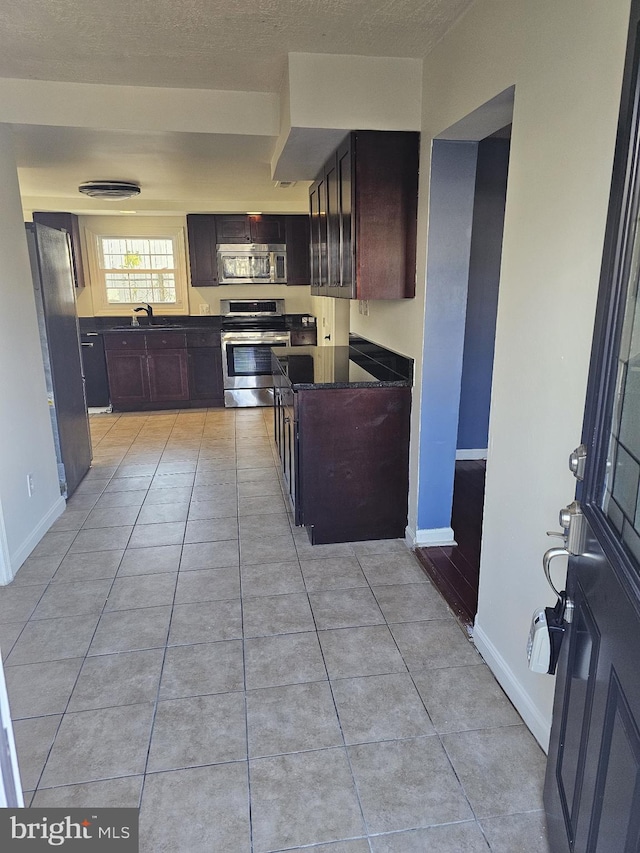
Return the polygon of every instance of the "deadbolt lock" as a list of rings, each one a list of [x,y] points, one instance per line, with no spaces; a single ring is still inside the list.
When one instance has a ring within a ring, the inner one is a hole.
[[[571,472],[573,473],[577,480],[582,481],[584,478],[584,474],[587,452],[586,446],[582,443],[570,454],[569,461],[569,467]]]

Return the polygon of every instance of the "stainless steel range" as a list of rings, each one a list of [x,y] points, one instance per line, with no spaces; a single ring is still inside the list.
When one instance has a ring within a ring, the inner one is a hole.
[[[225,407],[245,407],[273,405],[273,384],[271,368],[271,348],[290,345],[290,332],[287,328],[283,299],[222,299],[220,303],[222,318],[222,332],[221,336]]]

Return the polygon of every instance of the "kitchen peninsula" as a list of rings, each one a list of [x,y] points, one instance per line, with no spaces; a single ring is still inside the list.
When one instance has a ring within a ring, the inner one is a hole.
[[[404,537],[407,520],[409,434],[413,361],[363,339],[353,337],[348,346],[284,348],[272,351],[275,393],[274,434],[280,457],[285,488],[290,497],[296,524],[306,526],[312,544]]]

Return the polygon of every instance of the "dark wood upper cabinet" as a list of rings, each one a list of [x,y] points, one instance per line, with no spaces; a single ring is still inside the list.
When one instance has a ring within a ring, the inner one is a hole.
[[[310,282],[313,294],[319,295],[320,281],[320,249],[319,226],[320,207],[319,200],[321,181],[316,180],[312,185],[309,192],[309,216],[310,238]]]
[[[308,215],[290,215],[285,217],[285,241],[287,248],[287,285],[309,285],[311,281],[310,270],[310,224]]]
[[[314,203],[318,210],[318,228],[312,227],[312,257],[318,255],[319,270],[318,281],[313,284],[312,293],[358,299],[388,299],[411,298],[415,295],[415,269],[419,147],[418,132],[386,131],[353,131],[326,162],[321,174],[311,189],[312,219]]]
[[[218,286],[216,216],[211,214],[193,214],[187,216],[187,228],[191,281],[191,285],[195,287]]]
[[[328,290],[328,239],[327,216],[327,180],[324,175],[317,180],[317,206],[316,227],[314,236],[318,243],[317,251],[318,259],[318,275],[316,288],[313,292],[318,295],[329,295]]]
[[[308,285],[310,281],[309,260],[309,218],[305,215],[265,215],[259,216],[216,214],[188,214],[187,219],[187,230],[191,277],[191,285],[195,287],[217,286],[219,282],[217,263],[217,244],[285,244],[287,248],[288,285]]]
[[[64,230],[69,234],[73,269],[76,288],[84,288],[85,281],[78,215],[65,212],[33,212],[33,221],[59,230]]]
[[[333,289],[341,286],[340,273],[340,235],[341,225],[339,215],[339,201],[340,191],[336,158],[332,158],[328,164],[325,172],[326,192],[326,269],[327,295],[333,295]]]
[[[285,223],[286,217],[282,216],[261,215],[259,216],[249,216],[250,235],[252,243],[267,244],[281,244],[285,242]]]
[[[339,249],[340,267],[339,282],[340,292],[349,297],[354,288],[354,264],[352,226],[352,157],[350,140],[346,143],[339,147],[336,153],[336,161],[338,192],[338,223],[340,247]]]
[[[284,243],[285,239],[284,217],[273,215],[217,215],[218,243],[256,243],[261,244],[272,243]]]

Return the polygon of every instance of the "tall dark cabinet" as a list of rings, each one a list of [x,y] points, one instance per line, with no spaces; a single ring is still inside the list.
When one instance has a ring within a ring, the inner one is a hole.
[[[85,279],[78,216],[74,214],[65,212],[33,212],[33,218],[34,222],[59,230],[64,230],[69,234],[74,280],[75,286],[80,289],[86,285]]]
[[[310,190],[312,294],[357,299],[391,299],[410,298],[415,295],[416,224],[418,187],[419,134],[415,132],[353,131],[327,161]]]
[[[216,216],[212,214],[191,214],[186,217],[187,223],[188,247],[190,266],[191,285],[195,287],[218,286],[217,253],[217,243]]]

